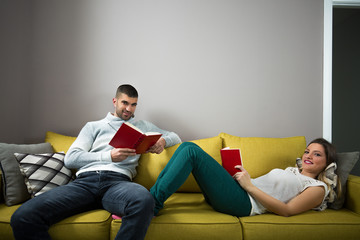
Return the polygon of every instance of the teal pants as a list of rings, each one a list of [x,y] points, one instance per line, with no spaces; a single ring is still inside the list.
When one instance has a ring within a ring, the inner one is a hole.
[[[164,203],[186,180],[191,173],[192,173],[202,192],[206,200],[216,211],[240,217],[243,216],[249,216],[251,209],[251,203],[247,193],[220,164],[198,146],[198,145],[188,142],[181,144],[159,176],[154,186],[150,189],[150,193],[153,195],[155,202],[154,214],[157,215],[158,211],[162,208]]]

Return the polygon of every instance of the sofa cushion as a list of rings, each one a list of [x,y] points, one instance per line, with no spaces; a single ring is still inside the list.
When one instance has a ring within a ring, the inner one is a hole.
[[[72,144],[76,139],[76,137],[68,136],[52,132],[48,131],[47,133],[46,131],[45,141],[51,144],[54,150],[54,152],[64,152],[66,153]]]
[[[134,180],[136,182],[144,186],[149,189],[153,186],[157,178],[162,170],[170,159],[173,154],[180,144],[178,144],[164,150],[161,154],[155,154],[147,153],[142,155],[139,161],[139,164],[137,168],[138,173]],[[222,141],[220,137],[216,136],[216,137],[207,138],[191,141],[198,145],[218,162],[221,164],[220,150],[222,145]],[[191,174],[184,184],[179,188],[178,192],[201,192],[194,178]]]
[[[200,193],[175,193],[165,202],[165,206],[152,221],[148,229],[145,239],[167,240],[170,239],[185,239],[189,240],[208,239],[216,240],[231,239],[242,239],[242,228],[237,217],[217,212],[212,209],[206,202],[202,194]],[[122,220],[118,219],[113,221],[111,225],[111,232],[110,239],[114,239],[121,225]]]
[[[10,221],[11,217],[13,214],[20,206],[19,204],[17,205],[7,206],[4,204],[0,204],[0,239],[9,240],[14,239],[13,232],[12,234],[12,229],[10,225]]]
[[[360,215],[360,197],[359,199],[360,193],[360,177],[358,176],[353,175],[349,175],[346,186],[346,190],[345,205],[346,208]]]
[[[14,155],[15,152],[20,153],[30,153],[34,154],[39,153],[52,153],[53,149],[49,143],[31,144],[12,144],[0,143],[0,165],[2,173],[3,191],[4,198],[6,205],[11,206],[25,201],[29,199],[30,195],[25,184],[24,176],[21,174],[20,170],[19,165]]]
[[[49,232],[53,240],[54,239],[77,239],[81,240],[92,239],[99,239],[97,240],[109,239],[110,225],[111,218],[110,213],[104,210],[94,210],[72,216],[61,221],[50,227]],[[20,205],[15,205],[10,207],[0,204],[0,239],[14,239],[12,234],[12,230],[10,224],[10,220],[12,215]]]
[[[333,203],[329,204],[329,207],[334,209],[338,209],[342,208],[345,200],[346,190],[346,185],[349,174],[351,170],[352,170],[359,158],[359,152],[346,152],[344,153],[338,153],[337,156],[337,163],[338,167],[337,172],[340,178],[341,184],[342,193],[340,197],[336,199]]]
[[[94,240],[100,240],[109,239],[110,235],[110,222],[112,221],[111,214],[104,210],[98,209],[78,214],[67,218],[51,226],[49,230],[49,234],[51,235],[52,239],[70,239],[85,240],[89,239]]]
[[[59,186],[67,184],[72,178],[72,171],[64,166],[64,158],[65,154],[62,152],[59,153],[32,154],[27,154],[15,153],[15,156],[18,161],[20,165],[20,169],[25,179],[26,184],[28,191],[32,197],[37,196],[49,190]]]
[[[360,219],[359,215],[346,209],[336,210],[329,209],[320,212],[312,210],[301,214],[289,217],[284,217],[273,214],[265,214],[248,217],[244,217],[240,218],[241,224],[243,228],[244,238],[242,239],[251,240],[280,239],[302,240],[304,239],[311,240],[325,239],[327,240],[350,239],[359,239]]]
[[[296,158],[301,157],[303,154],[306,147],[306,141],[304,136],[282,138],[272,138],[250,137],[239,137],[224,133],[218,134],[223,140],[223,147],[239,148],[241,149],[242,159],[244,167],[249,173],[252,178],[255,178],[263,175],[275,168],[279,168],[284,169],[290,166],[295,166]]]

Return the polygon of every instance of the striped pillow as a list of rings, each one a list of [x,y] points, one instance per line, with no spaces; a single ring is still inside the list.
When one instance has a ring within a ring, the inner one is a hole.
[[[65,153],[61,152],[59,153],[30,154],[14,153],[14,154],[20,166],[20,172],[24,175],[27,188],[32,198],[41,194],[49,190],[58,186],[66,184],[72,180],[72,171],[64,166],[64,161]]]

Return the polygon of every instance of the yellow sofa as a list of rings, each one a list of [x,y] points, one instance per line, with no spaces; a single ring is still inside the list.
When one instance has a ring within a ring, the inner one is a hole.
[[[328,209],[322,212],[309,211],[299,215],[290,217],[283,217],[269,213],[261,215],[241,218],[216,212],[206,203],[194,179],[191,175],[183,186],[165,202],[165,206],[152,221],[147,232],[146,239],[184,239],[188,240],[209,239],[235,239],[239,240],[286,239],[317,239],[335,240],[342,239],[360,239],[360,177],[350,175],[347,181],[345,206],[338,210]],[[283,168],[295,165],[295,159],[301,156],[306,146],[305,137],[275,138],[246,138],[234,136],[222,132],[219,136],[194,141],[221,164],[220,149],[227,146],[241,148],[244,166],[252,177],[257,177],[266,173],[274,168]],[[104,210],[94,210],[67,218],[51,227],[49,231],[53,239],[102,239],[114,239],[121,225],[121,219],[113,219],[110,213]],[[151,154],[143,154],[140,159],[138,169],[138,174],[134,181],[140,183],[149,189],[155,182],[157,177],[179,145],[166,149],[161,155]],[[12,214],[20,205],[9,206],[0,203],[0,239],[13,239],[12,232],[9,222]],[[67,150],[75,138],[48,132],[45,141],[51,143],[56,152]]]

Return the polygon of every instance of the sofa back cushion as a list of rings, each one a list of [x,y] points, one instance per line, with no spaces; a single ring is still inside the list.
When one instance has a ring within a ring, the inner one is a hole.
[[[139,161],[139,164],[137,168],[137,175],[134,180],[136,182],[144,186],[149,189],[153,186],[157,178],[162,170],[166,165],[173,154],[180,144],[178,144],[164,150],[161,154],[153,154],[147,153],[142,155]],[[191,141],[198,145],[218,162],[221,164],[220,150],[222,146],[222,139],[217,136],[215,137],[195,140]],[[201,191],[194,178],[191,174],[184,184],[179,188],[177,192],[201,192]]]
[[[51,143],[50,144],[52,145],[54,152],[64,152],[66,153],[72,144],[76,139],[76,137],[68,136],[48,131],[47,133],[46,131],[45,142]]]
[[[306,147],[306,141],[304,136],[281,138],[243,137],[234,136],[226,133],[218,134],[223,140],[223,147],[240,148],[244,167],[249,173],[252,178],[255,178],[263,175],[275,168],[285,169],[286,167],[295,166],[297,158],[302,156]]]
[[[149,189],[154,185],[158,176],[180,144],[177,145],[167,148],[160,154],[155,154],[147,153],[142,155],[139,160],[139,164],[137,168],[137,175],[133,180]],[[51,144],[55,152],[60,152],[62,151],[66,153],[74,141],[75,141],[76,137],[67,136],[49,131],[46,134],[45,141]],[[221,164],[220,150],[222,146],[222,139],[218,136],[215,137],[195,140],[191,141],[197,144],[201,147],[218,162]],[[178,192],[201,192],[193,176],[191,174],[186,182],[179,188]]]

